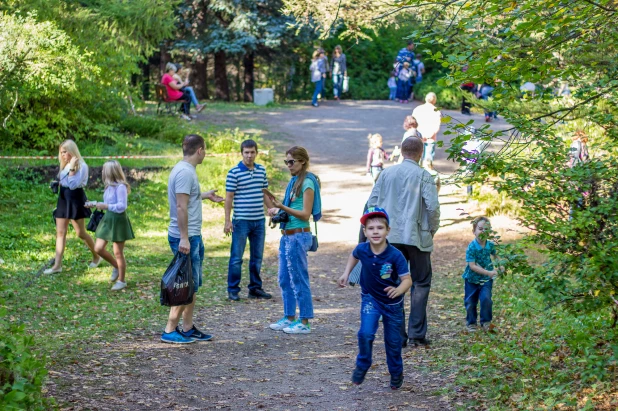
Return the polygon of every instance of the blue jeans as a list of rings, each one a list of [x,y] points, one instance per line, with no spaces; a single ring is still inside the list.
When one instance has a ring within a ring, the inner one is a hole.
[[[312,103],[313,105],[317,104],[318,96],[322,91],[322,85],[323,81],[322,79],[315,82],[314,81],[315,89],[313,94]]]
[[[435,155],[435,149],[436,145],[435,142],[425,142],[424,145],[424,149],[422,159],[423,162],[427,161],[433,163],[433,162]]]
[[[363,371],[367,371],[370,367],[372,363],[372,349],[377,329],[378,329],[380,316],[383,318],[384,336],[385,348],[389,373],[393,376],[400,376],[403,372],[403,363],[401,354],[402,348],[402,341],[400,333],[400,328],[404,321],[403,306],[403,301],[397,304],[389,305],[383,304],[376,300],[369,294],[361,294],[362,300],[360,313],[361,323],[358,335],[359,352],[356,362],[356,366]]]
[[[389,93],[389,100],[394,100],[396,98],[397,88],[398,87],[389,87],[390,92]]]
[[[191,260],[194,285],[194,292],[197,293],[200,286],[202,286],[202,266],[204,258],[204,246],[201,234],[196,236],[189,237],[190,249],[190,256]],[[168,235],[168,242],[173,253],[176,254],[178,250],[180,239]]]
[[[310,287],[308,270],[307,253],[312,243],[312,234],[309,232],[304,232],[291,235],[284,235],[281,237],[279,250],[279,270],[278,277],[281,290],[284,309],[284,316],[291,317],[296,315],[296,307],[299,306],[299,319],[309,319],[314,318],[312,298]]]
[[[195,107],[196,107],[199,105],[199,101],[197,99],[194,91],[192,87],[190,86],[186,86],[188,87],[184,87],[180,90],[185,91],[185,89],[188,95],[189,95],[191,100]]]
[[[333,93],[335,97],[339,97],[340,96],[342,91],[343,75],[341,74],[333,74]]]
[[[483,324],[490,323],[492,319],[492,292],[493,280],[489,280],[483,284],[477,284],[471,283],[465,280],[465,289],[464,302],[466,310],[466,317],[467,325],[476,324],[477,322],[477,304],[480,299],[480,323]]]
[[[257,290],[262,288],[262,281],[260,277],[260,273],[264,248],[265,234],[265,219],[255,220],[232,219],[233,227],[230,257],[228,268],[228,292],[237,293],[240,291],[240,285],[242,268],[243,256],[248,238],[250,247],[249,273],[250,275],[249,290]]]
[[[489,100],[487,99],[492,96],[492,93],[494,89],[494,87],[488,86],[482,86],[480,90],[481,95],[481,99],[485,100]],[[484,111],[485,116],[488,117],[497,117],[496,112],[492,112]]]

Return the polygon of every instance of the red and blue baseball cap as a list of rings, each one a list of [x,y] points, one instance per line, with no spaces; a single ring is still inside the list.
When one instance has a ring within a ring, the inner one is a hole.
[[[379,207],[369,207],[368,209],[363,215],[360,220],[361,224],[365,225],[367,219],[373,217],[381,217],[386,219],[388,224],[390,224],[389,216],[385,210]]]

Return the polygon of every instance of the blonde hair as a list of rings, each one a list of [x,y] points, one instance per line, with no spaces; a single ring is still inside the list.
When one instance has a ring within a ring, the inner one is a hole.
[[[292,192],[296,198],[300,197],[302,193],[302,187],[309,168],[310,162],[309,154],[305,148],[298,146],[294,146],[286,152],[286,155],[289,155],[296,160],[304,161],[301,171],[297,174],[297,178],[292,189]],[[316,178],[320,187],[321,187],[321,183],[319,179],[316,174]]]
[[[321,53],[319,49],[313,52],[312,59],[318,59]]]
[[[78,159],[75,164],[75,169],[78,171],[83,161],[83,159],[75,142],[70,139],[66,139],[59,147],[59,151],[58,155],[60,166],[60,173],[64,169],[68,162],[64,161],[62,157],[61,152],[63,148],[73,157]]]
[[[383,138],[380,134],[376,133],[377,134],[369,134],[367,138],[368,138],[370,147],[373,148],[377,148],[381,146],[383,142]]]
[[[178,72],[177,67],[174,63],[170,62],[168,62],[165,67],[167,72],[171,70],[173,70],[174,72]]]
[[[102,168],[102,178],[105,188],[111,185],[125,184],[128,194],[132,189],[127,181],[124,173],[118,161],[112,160],[105,163]]]
[[[479,216],[472,220],[471,223],[473,226],[473,227],[472,231],[474,232],[480,222],[484,222],[487,224],[491,224],[489,219],[487,217],[483,216]]]

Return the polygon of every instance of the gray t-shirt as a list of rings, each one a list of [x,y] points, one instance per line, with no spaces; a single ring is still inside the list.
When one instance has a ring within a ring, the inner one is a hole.
[[[168,230],[169,237],[177,238],[181,237],[178,225],[177,217],[177,209],[176,194],[185,194],[189,195],[188,210],[188,237],[196,236],[201,234],[202,218],[202,203],[200,187],[195,167],[186,161],[182,160],[175,166],[170,174],[168,182],[168,200],[170,208],[170,222]]]

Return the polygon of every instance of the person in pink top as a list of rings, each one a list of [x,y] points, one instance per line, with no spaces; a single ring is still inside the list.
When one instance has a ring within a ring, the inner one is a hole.
[[[180,90],[186,85],[179,82],[173,77],[177,70],[177,67],[174,63],[168,62],[166,66],[166,72],[163,76],[161,82],[166,87],[168,98],[171,100],[182,102],[181,109],[183,113],[181,117],[186,120],[191,120],[190,113],[190,106],[191,98],[189,92]]]

